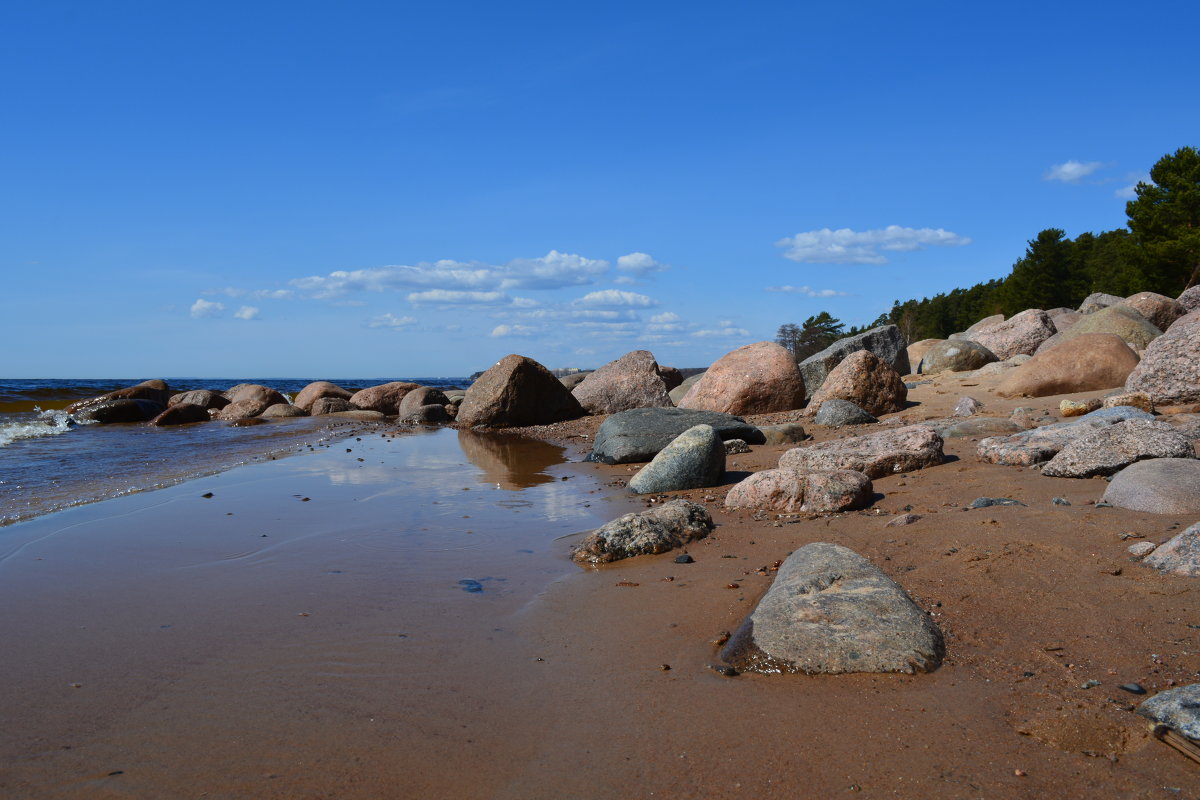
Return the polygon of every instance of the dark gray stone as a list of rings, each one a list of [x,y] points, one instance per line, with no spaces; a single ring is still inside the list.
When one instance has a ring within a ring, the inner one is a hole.
[[[652,460],[630,479],[628,488],[639,494],[676,491],[715,486],[720,482],[724,474],[726,454],[724,444],[712,426],[701,424],[688,429],[655,455]]]
[[[141,422],[153,419],[166,409],[162,403],[144,399],[126,399],[102,400],[75,413],[74,416],[81,421],[92,421],[104,424]]]
[[[969,507],[973,509],[977,509],[994,506],[1026,506],[1026,504],[1017,500],[1010,498],[997,498],[979,497],[972,502]]]
[[[572,549],[571,558],[582,564],[596,565],[645,554],[657,554],[679,547],[688,542],[706,537],[714,526],[708,511],[701,505],[682,499],[675,499],[644,512],[627,514],[594,531]]]
[[[856,425],[877,423],[878,419],[857,405],[847,400],[835,398],[823,402],[813,420],[815,424],[833,427],[839,427],[845,425]]]
[[[838,340],[825,349],[801,362],[799,368],[805,385],[806,395],[810,397],[819,389],[832,369],[851,353],[861,350],[869,350],[903,376],[911,372],[905,339],[895,325],[883,325],[857,335]]]
[[[764,444],[766,440],[762,432],[742,418],[718,412],[672,408],[633,409],[608,416],[597,433],[592,452],[586,460],[610,464],[633,463],[649,461],[673,440],[686,430],[700,424],[711,425],[722,440],[739,438],[750,444]]]
[[[1166,690],[1141,703],[1137,713],[1159,724],[1165,725],[1192,740],[1200,740],[1200,684],[1192,684],[1187,686]]]
[[[813,543],[796,550],[782,565],[769,591],[721,651],[721,659],[743,671],[774,673],[927,672],[937,668],[945,652],[941,631],[900,587],[869,561],[845,547],[827,543]]]

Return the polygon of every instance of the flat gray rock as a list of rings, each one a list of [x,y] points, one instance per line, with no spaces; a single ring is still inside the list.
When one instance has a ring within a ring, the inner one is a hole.
[[[952,418],[940,420],[932,420],[924,423],[934,428],[944,439],[982,436],[984,437],[1017,433],[1026,430],[1024,426],[1008,418],[992,417],[974,417],[965,419],[958,419]]]
[[[914,425],[866,435],[828,441],[788,450],[780,458],[779,467],[826,471],[847,469],[861,472],[873,479],[896,473],[924,468],[942,463],[944,459],[942,439],[933,428],[925,425]]]
[[[911,372],[905,339],[895,325],[883,325],[859,334],[838,340],[828,347],[801,362],[799,368],[805,385],[806,395],[810,397],[820,388],[831,370],[850,354],[860,350],[868,350],[890,366],[902,376]]]
[[[930,672],[938,667],[945,651],[942,634],[927,614],[917,607],[904,590],[865,558],[844,547],[827,543],[812,543],[797,550],[783,563],[769,591],[721,651],[721,658],[741,670],[768,673]]]
[[[657,554],[679,547],[690,541],[706,537],[714,526],[708,511],[701,505],[682,499],[675,499],[644,512],[627,514],[594,531],[572,549],[571,556],[577,563],[595,565],[645,554]]]
[[[1112,408],[1100,409],[1073,420],[1030,429],[1006,436],[997,436],[986,438],[979,442],[977,452],[982,460],[997,464],[1025,466],[1049,461],[1071,442],[1096,430],[1129,419],[1154,420],[1153,415],[1129,406],[1118,406]]]
[[[625,411],[609,416],[601,426],[597,433],[592,452],[585,460],[610,464],[647,462],[683,432],[699,424],[711,425],[722,440],[738,438],[750,444],[764,444],[766,440],[761,431],[740,417],[718,412],[673,408],[645,408]]]
[[[1190,739],[1200,740],[1200,684],[1193,684],[1161,692],[1141,703],[1137,713],[1157,723],[1165,725]]]
[[[845,399],[833,398],[823,402],[813,419],[814,423],[831,427],[839,427],[845,425],[856,425],[877,423],[878,419],[856,404]]]
[[[1197,523],[1156,548],[1142,563],[1164,573],[1188,577],[1200,577],[1200,523]]]
[[[726,453],[724,444],[711,425],[700,424],[693,427],[681,434],[663,449],[646,465],[631,478],[628,485],[631,490],[640,494],[676,491],[715,486],[720,482],[724,474]]]
[[[1043,467],[1041,474],[1052,477],[1087,478],[1098,475],[1111,475],[1135,462],[1158,458],[1193,458],[1195,454],[1191,441],[1167,423],[1154,420],[1125,420],[1084,435],[1071,441]]]
[[[1117,507],[1138,511],[1168,514],[1200,513],[1200,461],[1193,458],[1160,458],[1134,463],[1120,471],[1113,477],[1104,494],[1103,500]]]

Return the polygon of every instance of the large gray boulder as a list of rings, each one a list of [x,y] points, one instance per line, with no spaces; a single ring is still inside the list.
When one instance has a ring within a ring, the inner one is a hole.
[[[769,673],[787,672],[836,674],[862,672],[930,672],[938,667],[944,655],[943,635],[934,623],[893,580],[863,557],[839,544],[814,543],[803,546],[786,559],[767,593],[721,651],[721,659],[741,670]]]
[[[1104,333],[1117,336],[1126,342],[1133,350],[1141,350],[1147,347],[1149,343],[1161,335],[1162,331],[1148,320],[1136,309],[1123,303],[1119,305],[1110,306],[1084,316],[1077,322],[1059,335],[1060,343],[1085,334]]]
[[[980,441],[976,451],[982,460],[992,463],[1015,466],[1027,466],[1049,461],[1073,440],[1089,434],[1098,429],[1129,419],[1153,420],[1154,416],[1134,407],[1120,406],[1097,410],[1067,422],[1057,423],[1031,429],[1008,435],[993,436]]]
[[[780,458],[779,467],[813,470],[855,470],[875,479],[900,472],[920,469],[942,463],[944,459],[942,439],[932,427],[925,425],[914,425],[866,435],[828,441],[788,450]]]
[[[1163,724],[1190,739],[1200,741],[1200,684],[1193,684],[1163,691],[1141,703],[1137,713],[1159,724]]]
[[[905,339],[895,325],[883,325],[856,335],[838,340],[828,347],[804,360],[799,365],[807,396],[812,396],[821,386],[830,372],[850,354],[862,350],[868,350],[903,376],[911,372]]]
[[[724,444],[712,426],[701,424],[688,429],[665,447],[645,466],[632,477],[628,485],[631,490],[639,494],[676,491],[715,486],[720,482],[724,474],[726,453]]]
[[[844,425],[854,425],[869,424],[878,422],[877,418],[851,401],[839,398],[832,398],[823,401],[813,419],[813,423],[830,427],[840,427]]]
[[[1057,332],[1048,314],[1042,309],[1029,309],[1015,315],[1009,319],[983,329],[972,335],[971,340],[981,344],[990,351],[1000,360],[1005,360],[1019,354],[1032,355],[1040,344]]]
[[[1104,494],[1104,501],[1118,507],[1138,511],[1168,514],[1191,514],[1200,513],[1200,461],[1193,458],[1161,458],[1134,463],[1119,472],[1113,477]]]
[[[1175,321],[1165,333],[1148,344],[1140,362],[1127,377],[1125,388],[1132,391],[1143,391],[1150,395],[1155,404],[1180,404],[1200,401],[1200,310],[1191,312]]]
[[[676,407],[692,388],[697,383],[702,379],[705,373],[701,372],[684,379],[680,384],[669,391],[669,398]]]
[[[571,556],[579,564],[596,565],[645,554],[657,554],[682,546],[688,542],[706,537],[714,526],[708,511],[701,505],[682,499],[675,499],[644,512],[627,514],[594,531],[572,549]]]
[[[1186,312],[1190,312],[1200,310],[1200,284],[1187,289],[1180,294],[1177,300]]]
[[[1155,420],[1131,419],[1101,428],[1070,441],[1043,467],[1041,474],[1052,477],[1085,478],[1101,475],[1111,475],[1135,462],[1158,458],[1193,458],[1195,453],[1191,442],[1171,425]]]
[[[930,375],[945,372],[957,372],[977,370],[987,364],[998,361],[998,357],[983,345],[971,340],[960,339],[958,340],[946,340],[936,343],[926,351],[917,369],[918,373]]]
[[[636,350],[604,365],[588,375],[572,389],[572,394],[589,414],[610,414],[636,408],[673,406],[666,381],[659,365],[650,351]]]
[[[1117,305],[1124,302],[1124,298],[1109,294],[1100,292],[1096,292],[1089,295],[1081,304],[1078,310],[1080,313],[1085,315],[1094,313],[1104,308]]]
[[[1200,577],[1200,523],[1193,525],[1155,549],[1142,563],[1161,572],[1186,577]]]
[[[610,464],[636,463],[649,461],[680,434],[692,427],[702,424],[711,426],[722,440],[741,439],[750,444],[764,444],[766,440],[762,432],[742,418],[717,412],[672,408],[645,408],[626,411],[611,415],[602,424],[596,436],[592,453],[587,457],[588,461]]]

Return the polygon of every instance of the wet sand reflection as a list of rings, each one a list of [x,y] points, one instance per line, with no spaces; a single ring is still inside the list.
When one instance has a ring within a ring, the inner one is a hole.
[[[484,473],[484,480],[506,490],[519,490],[554,481],[555,477],[545,472],[548,468],[566,462],[563,448],[545,442],[507,434],[481,433],[469,430],[459,430],[458,435],[459,445],[471,462]]]

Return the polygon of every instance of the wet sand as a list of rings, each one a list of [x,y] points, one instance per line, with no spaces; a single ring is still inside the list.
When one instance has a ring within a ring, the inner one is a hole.
[[[7,724],[0,738],[0,789],[5,797],[458,798],[806,797],[1171,798],[1200,796],[1196,765],[1149,737],[1121,683],[1139,682],[1150,691],[1197,681],[1200,664],[1200,608],[1191,580],[1160,576],[1129,560],[1125,532],[1161,543],[1195,519],[1093,507],[1105,482],[1046,478],[1035,471],[977,463],[972,440],[948,441],[948,464],[876,481],[877,506],[864,512],[788,517],[721,510],[727,486],[752,470],[774,467],[785,446],[730,457],[726,486],[681,494],[708,504],[720,527],[689,550],[696,563],[677,565],[670,553],[582,571],[566,559],[573,537],[557,538],[527,515],[559,514],[562,531],[584,530],[584,512],[602,521],[648,502],[623,493],[631,467],[553,463],[552,451],[536,450],[538,505],[503,508],[495,500],[525,498],[506,489],[441,487],[484,499],[413,508],[384,455],[379,484],[353,484],[354,456],[336,492],[328,470],[306,483],[290,468],[262,464],[185,486],[54,515],[61,524],[87,523],[29,546],[0,563]],[[770,565],[813,540],[845,544],[877,563],[933,615],[947,637],[947,661],[929,675],[718,676],[714,639],[734,629],[770,584]],[[945,379],[912,390],[915,406],[893,418],[945,417],[961,393],[984,400],[987,414],[1005,416],[1017,405],[1056,410],[1059,398],[1013,401],[992,397],[988,380]],[[464,447],[488,483],[503,483],[522,450],[494,437]],[[588,419],[536,431],[578,459],[600,421]],[[467,524],[441,553],[435,540],[395,549],[394,530],[456,530]],[[1028,506],[962,510],[978,496],[1014,497]],[[906,527],[883,527],[909,505],[924,518]],[[461,592],[461,578],[481,580],[482,593]],[[819,439],[865,431],[812,429]],[[479,548],[466,539],[482,535],[504,538]],[[257,540],[263,533],[284,539],[278,550]]]

